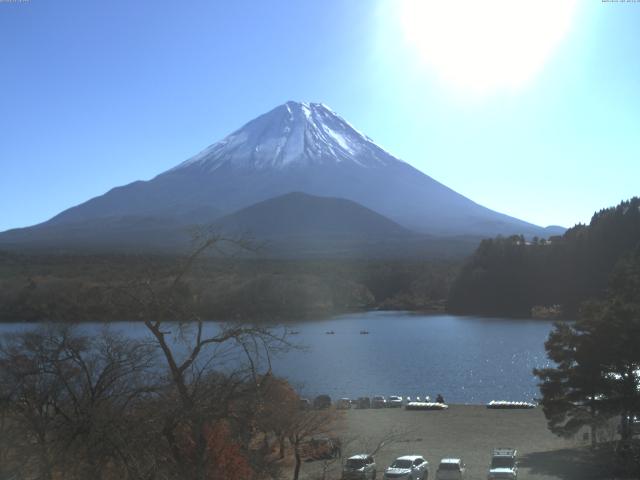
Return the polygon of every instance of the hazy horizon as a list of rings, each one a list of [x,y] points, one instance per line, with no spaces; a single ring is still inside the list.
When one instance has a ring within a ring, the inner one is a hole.
[[[636,140],[640,119],[640,58],[636,53],[640,35],[640,4],[605,2],[541,2],[513,8],[506,2],[491,2],[480,9],[471,3],[455,12],[434,2],[423,8],[411,0],[314,4],[233,2],[195,2],[190,8],[170,2],[68,2],[55,4],[35,1],[0,3],[0,35],[4,69],[0,93],[2,141],[0,145],[0,203],[6,206],[0,219],[0,231],[36,224],[119,185],[150,178],[174,166],[263,113],[288,100],[323,102],[386,150],[482,206],[543,226],[587,223],[594,212],[639,194],[640,144]],[[474,29],[478,46],[466,39],[455,43],[456,28]],[[415,24],[437,26],[438,20],[444,27],[427,35]]]

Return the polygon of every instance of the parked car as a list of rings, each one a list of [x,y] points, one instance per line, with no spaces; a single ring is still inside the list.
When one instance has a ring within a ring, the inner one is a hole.
[[[633,415],[628,415],[624,418],[622,423],[618,427],[618,433],[622,434],[623,424],[625,429],[626,427],[630,435],[633,436],[640,434],[640,415],[636,414],[631,414]]]
[[[349,398],[342,398],[336,401],[336,408],[342,410],[351,408],[351,402]]]
[[[387,404],[390,407],[402,407],[403,403],[403,400],[401,396],[391,395],[393,396],[389,396]]]
[[[348,458],[343,468],[342,477],[343,480],[375,480],[376,476],[376,464],[373,456],[365,454],[359,454]]]
[[[327,395],[320,395],[315,398],[313,403],[314,409],[327,409],[331,407],[331,398]]]
[[[357,401],[357,408],[360,409],[367,409],[371,408],[371,401],[369,397],[359,397]]]
[[[385,470],[384,477],[385,480],[397,479],[408,480],[427,480],[429,473],[429,464],[422,456],[416,455],[408,455],[399,457]]]
[[[379,396],[373,396],[371,403],[371,407],[374,408],[383,408],[387,407],[387,401],[384,396],[377,395]]]
[[[493,450],[490,467],[488,475],[488,480],[516,480],[518,472],[517,459],[517,450],[509,448],[499,448]]]
[[[640,416],[638,415],[630,415],[629,418],[630,427],[632,436],[633,435],[639,435],[640,433]]]
[[[441,460],[437,470],[435,480],[463,480],[465,477],[466,467],[463,461],[458,458],[445,458]]]
[[[328,437],[321,436],[317,437],[313,437],[309,440],[303,443],[300,447],[300,455],[307,460],[327,460],[335,458],[340,455],[340,448],[338,444],[336,444],[334,440]]]

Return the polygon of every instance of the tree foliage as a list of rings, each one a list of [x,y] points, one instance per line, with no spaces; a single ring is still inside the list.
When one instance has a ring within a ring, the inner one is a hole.
[[[561,237],[527,240],[520,236],[484,240],[470,259],[463,267],[453,284],[448,298],[448,307],[452,312],[528,316],[535,305],[562,305],[565,317],[575,318],[582,303],[588,299],[604,297],[610,276],[617,261],[640,244],[640,198],[636,197],[617,206],[596,213],[588,226],[578,225],[570,229]]]
[[[129,445],[141,444],[151,433],[137,412],[141,411],[151,392],[155,390],[157,377],[151,367],[154,355],[150,345],[107,334],[92,338],[75,334],[66,326],[26,332],[5,338],[0,353],[0,393],[2,400],[3,430],[0,437],[10,441],[1,446],[7,461],[2,462],[2,478],[32,478],[52,479],[64,473],[65,478],[105,478],[111,472],[121,471],[124,478],[144,478],[144,472],[152,468],[154,452],[144,450],[134,459]]]
[[[175,379],[162,365],[163,354],[157,345],[146,340],[134,340],[111,334],[108,330],[95,337],[89,337],[66,325],[56,325],[4,337],[0,356],[0,478],[48,479],[124,479],[138,480],[192,478],[206,480],[223,479],[228,480],[278,477],[284,455],[294,455],[294,446],[288,442],[291,434],[305,433],[295,438],[303,442],[316,433],[331,431],[330,413],[299,410],[299,397],[286,381],[269,374],[256,376],[239,366],[228,372],[200,367],[184,377],[185,398]],[[300,430],[301,414],[321,419],[313,429]],[[260,438],[265,439],[266,449],[260,444]],[[274,454],[280,447],[282,455]]]
[[[190,309],[209,319],[230,319],[260,321],[273,321],[285,318],[301,319],[313,316],[378,307],[394,309],[426,309],[443,304],[459,266],[459,261],[371,259],[295,259],[265,259],[256,254],[255,258],[201,257],[183,280],[190,293]],[[176,273],[177,256],[103,255],[48,255],[0,253],[0,321],[39,321],[43,320],[94,321],[132,319],[133,299],[117,294],[136,280],[147,277],[157,291],[166,288]]]
[[[287,439],[292,431],[289,421],[299,414],[299,398],[285,381],[277,379],[271,373],[270,356],[280,349],[289,347],[285,330],[244,323],[206,324],[190,302],[192,293],[185,279],[202,253],[224,239],[209,236],[167,277],[160,282],[144,276],[117,287],[115,299],[124,299],[134,315],[143,323],[149,335],[141,339],[133,340],[107,334],[92,338],[80,334],[65,323],[6,337],[0,355],[0,477],[38,479],[195,479],[199,480],[271,478],[277,475],[280,457],[271,454],[272,448],[263,449],[255,442],[260,435]],[[330,428],[326,418],[321,428]]]
[[[615,269],[607,296],[604,300],[590,302],[584,305],[579,320],[574,323],[557,323],[545,345],[549,358],[556,366],[533,371],[541,380],[542,405],[551,431],[562,436],[571,436],[587,425],[592,429],[591,441],[596,442],[596,429],[608,419],[614,417],[621,419],[621,432],[623,439],[630,435],[628,418],[640,411],[640,307],[640,247],[633,252],[622,258]]]

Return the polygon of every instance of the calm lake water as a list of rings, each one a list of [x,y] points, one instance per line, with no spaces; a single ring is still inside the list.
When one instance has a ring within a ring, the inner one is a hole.
[[[288,378],[304,395],[329,394],[332,398],[380,395],[429,396],[433,399],[440,392],[449,403],[483,403],[493,400],[534,400],[539,394],[531,369],[550,365],[543,347],[552,325],[549,321],[496,318],[464,317],[448,315],[426,315],[401,312],[364,312],[318,320],[287,324],[288,328],[300,332],[289,339],[306,348],[292,350],[273,359],[273,373]],[[133,322],[119,322],[110,325],[110,329],[141,339],[147,335],[142,324]],[[9,332],[32,327],[22,324],[2,324],[0,332]],[[80,325],[81,330],[90,333],[102,330],[104,324],[90,323]],[[368,330],[368,335],[359,334],[361,330]],[[330,336],[327,331],[336,332]]]

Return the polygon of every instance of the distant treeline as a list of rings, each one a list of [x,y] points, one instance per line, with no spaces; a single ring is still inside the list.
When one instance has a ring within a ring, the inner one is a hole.
[[[459,267],[458,263],[449,261],[369,260],[287,260],[232,258],[208,258],[200,261],[189,271],[184,297],[203,318],[276,321],[373,308],[422,310],[443,309],[450,287]],[[137,310],[127,295],[127,291],[147,281],[160,289],[184,261],[184,257],[166,256],[95,255],[26,255],[0,253],[0,321],[36,321],[46,319],[66,321],[101,320],[134,320],[131,313]]]
[[[534,307],[560,305],[564,318],[575,318],[584,300],[604,297],[611,273],[618,262],[640,244],[640,198],[636,197],[615,207],[602,210],[594,215],[589,225],[580,224],[570,229],[562,237],[552,237],[548,240],[535,238],[530,242],[519,236],[484,240],[473,255],[462,268],[451,289],[448,301],[448,309],[455,313],[465,313],[528,316]]]

